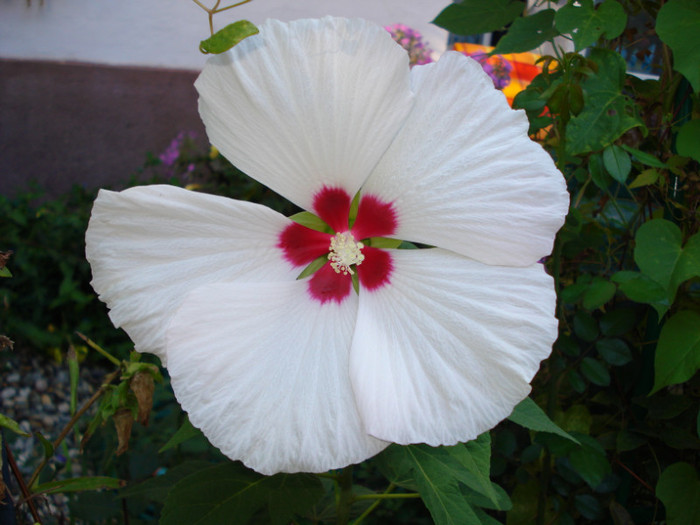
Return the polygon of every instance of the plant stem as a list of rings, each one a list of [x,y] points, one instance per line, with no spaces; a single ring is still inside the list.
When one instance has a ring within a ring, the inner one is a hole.
[[[337,525],[347,525],[350,517],[350,508],[353,500],[352,487],[352,479],[353,467],[349,466],[343,469],[338,478],[338,484],[339,492],[337,502]]]
[[[54,450],[60,445],[63,440],[80,418],[102,395],[111,382],[121,373],[121,365],[118,369],[106,376],[101,386],[85,404],[72,416],[70,420],[63,429],[52,445]],[[48,458],[44,457],[42,461],[37,467],[33,473],[28,484],[29,487],[33,486],[39,475],[48,462]]]
[[[105,350],[98,345],[93,341],[83,334],[79,332],[75,333],[89,346],[95,350],[106,358],[116,366],[121,367],[121,361],[116,358],[110,354]]]
[[[5,450],[7,455],[7,459],[10,467],[18,483],[25,502],[26,501],[35,522],[41,524],[41,520],[38,514],[38,512],[31,497],[31,494],[17,465],[7,442],[4,441]]]

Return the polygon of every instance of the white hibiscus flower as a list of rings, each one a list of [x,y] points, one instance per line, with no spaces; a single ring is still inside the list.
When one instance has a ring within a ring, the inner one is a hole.
[[[137,187],[119,193],[100,191],[85,239],[96,290],[110,308],[113,322],[127,331],[139,351],[155,353],[167,364],[175,394],[192,421],[223,453],[262,473],[328,470],[363,461],[391,443],[445,445],[473,439],[505,418],[530,390],[529,383],[557,336],[553,282],[537,261],[548,253],[569,206],[564,180],[545,151],[528,138],[525,113],[512,110],[476,61],[448,52],[439,62],[409,69],[407,53],[382,28],[360,20],[326,18],[285,23],[271,20],[227,54],[210,59],[196,84],[200,97],[200,111],[212,143],[241,170],[325,221],[333,233],[310,230],[263,206],[164,186]],[[417,250],[382,249],[371,245],[376,237],[392,237],[437,247]],[[297,280],[301,271],[320,256],[330,258],[316,274]],[[356,221],[349,225],[350,202],[360,192]],[[352,277],[357,276],[360,293],[353,292]]]

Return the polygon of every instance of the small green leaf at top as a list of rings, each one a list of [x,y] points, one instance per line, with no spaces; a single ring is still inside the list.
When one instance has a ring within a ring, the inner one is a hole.
[[[241,20],[228,25],[210,37],[200,42],[199,48],[202,53],[207,54],[220,54],[227,51],[248,37],[259,33],[258,27],[246,20]]]
[[[656,488],[656,495],[663,503],[666,509],[666,524],[671,525],[697,525],[700,521],[700,499],[689,495],[700,494],[700,481],[696,469],[688,463],[678,462],[667,467],[660,475]]]
[[[192,425],[188,418],[186,418],[180,427],[162,447],[157,451],[161,453],[197,436],[202,435],[201,431]]]
[[[546,432],[555,434],[570,440],[575,443],[579,443],[576,439],[556,425],[531,398],[526,398],[516,406],[508,419],[513,422],[526,428],[540,432]]]
[[[432,22],[434,24],[454,34],[465,35],[479,34],[497,30],[502,28],[516,19],[524,9],[525,4],[516,0],[462,0],[461,2],[448,5]]]
[[[582,303],[587,310],[593,310],[599,308],[612,299],[616,291],[616,286],[609,281],[600,277],[595,277],[585,290]]]
[[[650,393],[654,393],[663,387],[687,381],[700,369],[700,313],[688,310],[683,310],[670,317],[663,326],[657,344],[655,358],[655,374],[654,387]]]

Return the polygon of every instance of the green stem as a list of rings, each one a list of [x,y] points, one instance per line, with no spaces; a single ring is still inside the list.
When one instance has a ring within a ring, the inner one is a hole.
[[[354,521],[352,525],[358,525],[382,502],[384,498],[377,497],[373,503]],[[374,495],[377,496],[389,496],[393,489],[397,486],[393,483],[390,483],[389,485],[382,495]],[[361,495],[356,498],[360,499]]]
[[[337,525],[345,525],[349,524],[351,505],[353,500],[352,487],[352,481],[353,467],[351,466],[344,468],[338,477],[338,488],[339,490],[337,498]]]
[[[415,498],[419,498],[421,497],[419,493],[398,493],[394,494],[385,493],[381,494],[368,494],[358,495],[354,497],[355,500],[359,500],[376,499],[380,500],[387,499],[396,499]]]
[[[93,341],[81,333],[79,331],[75,333],[89,346],[95,350],[106,358],[116,366],[120,367],[122,366],[122,362],[110,354],[105,350],[98,345]]]

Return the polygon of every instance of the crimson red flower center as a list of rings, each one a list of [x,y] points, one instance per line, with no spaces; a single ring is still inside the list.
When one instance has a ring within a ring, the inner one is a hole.
[[[351,200],[350,194],[341,188],[324,187],[314,196],[313,210],[336,234],[320,232],[295,223],[289,225],[280,233],[278,245],[287,261],[297,267],[304,267],[320,257],[325,257],[329,260],[309,278],[308,289],[311,296],[323,304],[330,301],[341,303],[352,291],[352,275],[356,273],[361,287],[369,291],[377,289],[389,283],[393,265],[389,251],[369,246],[367,240],[373,237],[389,236],[397,231],[397,215],[393,205],[371,195],[361,195],[354,224],[349,224]]]

